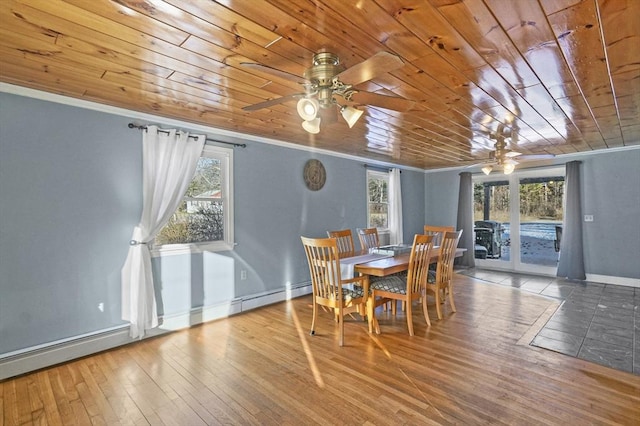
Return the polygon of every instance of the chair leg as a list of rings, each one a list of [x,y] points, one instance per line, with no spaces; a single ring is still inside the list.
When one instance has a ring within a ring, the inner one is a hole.
[[[341,309],[338,315],[339,329],[339,346],[344,346],[344,316],[342,311]]]
[[[455,306],[452,288],[451,284],[449,284],[448,291],[449,302],[451,307],[452,312],[456,312],[456,308]]]
[[[380,334],[380,330],[379,325],[375,317],[375,295],[373,292],[370,297],[367,298],[366,307],[367,305],[367,314],[369,333],[373,333],[374,329],[376,334]]]
[[[313,303],[312,314],[312,321],[310,335],[314,335],[315,333],[315,326],[317,318],[318,310],[318,305],[315,303]]]
[[[412,336],[414,335],[413,323],[412,318],[412,304],[410,300],[408,300],[405,302],[406,308],[407,323],[408,327],[409,335]]]
[[[431,326],[430,318],[429,318],[427,306],[427,297],[425,293],[421,298],[423,312],[427,326]]]
[[[437,316],[440,321],[442,318],[442,313],[441,302],[442,304],[441,297],[441,291],[438,287],[435,292],[435,297]]]

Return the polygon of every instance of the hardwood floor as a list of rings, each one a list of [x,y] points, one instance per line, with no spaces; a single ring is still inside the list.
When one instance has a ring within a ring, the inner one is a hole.
[[[310,296],[280,303],[157,338],[150,339],[9,380],[0,383],[1,415],[5,425],[42,424],[140,424],[213,425],[222,424],[277,425],[342,424],[350,425],[497,424],[513,425],[530,424],[640,424],[640,376],[528,345],[559,303],[555,300],[457,275],[454,290],[458,312],[453,315],[446,304],[444,320],[438,321],[430,298],[431,327],[427,329],[418,306],[414,311],[415,336],[409,337],[403,313],[378,312],[382,335],[368,335],[367,324],[358,317],[345,324],[345,347],[338,347],[338,329],[330,314],[321,311],[315,337],[308,335],[311,321]]]

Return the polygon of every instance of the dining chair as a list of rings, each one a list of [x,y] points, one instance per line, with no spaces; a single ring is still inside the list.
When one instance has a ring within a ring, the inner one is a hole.
[[[451,226],[442,226],[424,225],[424,235],[430,235],[434,236],[434,246],[439,246],[442,240],[442,237],[445,232],[455,232],[455,227]]]
[[[410,337],[414,335],[412,312],[412,302],[418,300],[422,300],[422,309],[427,325],[431,325],[427,309],[427,299],[425,289],[425,284],[427,280],[430,254],[433,247],[433,236],[415,234],[410,255],[408,270],[406,275],[395,274],[384,277],[371,277],[369,285],[372,300],[375,305],[377,296],[385,303],[387,299],[394,300],[399,300],[404,302],[408,329]]]
[[[364,275],[353,277],[343,278],[340,266],[340,257],[336,238],[309,238],[302,236],[301,238],[308,262],[312,285],[312,300],[313,314],[310,334],[315,336],[315,332],[319,306],[325,307],[332,311],[339,324],[339,345],[344,346],[344,318],[355,311],[364,317],[368,292],[368,277]]]
[[[358,228],[357,232],[362,250],[367,251],[372,248],[376,248],[380,246],[379,242],[379,238],[377,228],[373,227],[374,228]]]
[[[350,229],[327,231],[327,235],[332,238],[336,238],[340,257],[354,256],[355,252],[355,247],[352,232]]]
[[[435,272],[430,271],[426,284],[427,294],[434,293],[438,320],[442,319],[442,310],[441,306],[448,297],[452,312],[456,312],[456,310],[452,288],[453,286],[453,269],[456,249],[463,230],[455,232],[445,232],[439,249],[439,254]]]
[[[430,235],[434,236],[434,246],[438,247],[441,244],[444,233],[449,232],[455,232],[455,227],[451,226],[442,226],[424,225],[424,229],[423,233],[426,235]],[[435,271],[435,265],[431,264],[430,269],[431,271]]]

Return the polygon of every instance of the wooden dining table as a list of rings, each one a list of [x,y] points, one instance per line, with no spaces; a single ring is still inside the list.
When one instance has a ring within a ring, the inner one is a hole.
[[[392,256],[383,257],[354,264],[354,272],[362,275],[382,277],[409,270],[410,253],[406,252]],[[370,334],[375,329],[376,334],[380,334],[379,326],[374,314],[375,302],[370,295],[367,301],[367,316]],[[432,249],[429,258],[429,263],[437,263],[439,256],[439,246]],[[467,248],[456,248],[455,257],[460,257],[466,252]],[[340,259],[344,262],[349,262],[349,258]],[[368,293],[368,284],[366,290]]]
[[[408,270],[410,256],[409,252],[387,257],[382,257],[378,259],[372,260],[362,263],[358,263],[354,265],[354,271],[363,275],[377,276],[381,277]],[[438,261],[439,255],[439,247],[434,247],[431,251],[429,258],[429,263],[434,263]],[[455,257],[459,257],[463,255],[467,249],[457,247]]]

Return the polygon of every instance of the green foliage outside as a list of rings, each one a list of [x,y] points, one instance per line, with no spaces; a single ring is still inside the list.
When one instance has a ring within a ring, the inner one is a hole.
[[[155,245],[174,244],[182,244],[224,240],[224,208],[221,198],[221,187],[220,164],[219,160],[205,157],[200,157],[195,174],[185,194],[185,199],[166,225],[155,238]]]
[[[388,185],[386,179],[373,177],[368,180],[368,194],[369,200],[368,204],[370,223],[370,227],[384,228],[388,228]]]
[[[520,222],[562,221],[563,215],[563,201],[564,181],[556,178],[544,182],[526,183],[520,184]],[[501,222],[510,222],[510,211],[509,188],[508,184],[489,185],[489,219]],[[474,184],[474,221],[484,220],[484,204],[485,192],[483,184]]]
[[[192,213],[180,212],[173,215],[167,224],[156,237],[155,244],[159,245],[168,244],[180,244],[193,243],[224,240],[223,227],[224,212],[221,204],[212,203],[208,206],[199,206],[196,211]]]

